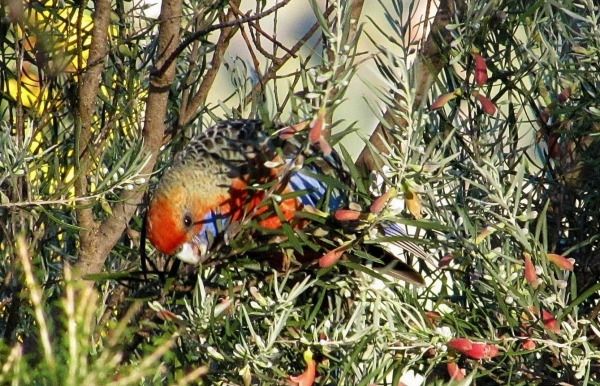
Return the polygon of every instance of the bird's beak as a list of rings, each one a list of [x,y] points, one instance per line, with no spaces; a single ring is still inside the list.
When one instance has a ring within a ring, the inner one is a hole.
[[[191,264],[197,265],[202,263],[206,260],[208,247],[206,243],[200,242],[201,243],[189,242],[185,242],[182,246],[179,252],[176,253],[176,257],[184,262]]]

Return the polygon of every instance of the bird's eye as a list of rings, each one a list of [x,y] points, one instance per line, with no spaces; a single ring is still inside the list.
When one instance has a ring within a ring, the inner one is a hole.
[[[183,220],[184,222],[185,227],[187,227],[188,228],[192,226],[193,222],[192,217],[188,214],[186,214]]]

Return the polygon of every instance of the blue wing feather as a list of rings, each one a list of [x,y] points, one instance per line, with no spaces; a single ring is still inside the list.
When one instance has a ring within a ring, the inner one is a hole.
[[[382,234],[386,237],[390,237],[409,238],[408,234],[401,228],[399,224],[395,223],[386,223],[381,225],[380,229]],[[406,251],[411,253],[417,256],[425,259],[429,259],[429,255],[425,253],[425,251],[410,241],[397,240],[395,241],[390,241],[390,243],[399,247]]]

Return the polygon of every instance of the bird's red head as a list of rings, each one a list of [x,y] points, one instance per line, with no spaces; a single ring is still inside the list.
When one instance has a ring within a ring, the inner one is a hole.
[[[170,200],[166,197],[156,197],[151,203],[148,211],[147,220],[147,235],[149,240],[156,248],[160,252],[168,255],[172,254],[184,243],[188,240],[188,233],[181,215],[181,210],[177,207],[178,205]]]
[[[147,237],[159,252],[169,255],[176,253],[185,244],[193,240],[195,236],[206,230],[205,223],[206,216],[214,212],[229,213],[229,197],[217,189],[210,191],[206,189],[198,189],[194,186],[185,183],[185,176],[179,176],[184,182],[173,184],[168,180],[157,188],[149,206],[146,222]]]

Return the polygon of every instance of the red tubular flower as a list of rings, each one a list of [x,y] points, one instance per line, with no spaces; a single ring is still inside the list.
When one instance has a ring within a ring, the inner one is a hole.
[[[447,346],[452,349],[456,350],[463,353],[472,349],[473,347],[472,343],[468,339],[464,338],[454,338],[448,342]]]
[[[173,321],[178,319],[176,314],[173,313],[167,310],[160,310],[156,312],[156,316],[160,319],[166,321]]]
[[[323,131],[325,123],[325,110],[322,108],[316,118],[310,123],[309,139],[312,145],[317,145],[325,156],[330,155],[332,151],[331,147],[323,135]]]
[[[543,322],[546,329],[555,333],[559,333],[560,331],[560,326],[559,326],[557,321],[551,313],[546,310],[542,309],[541,313],[541,317],[542,321]],[[535,306],[531,306],[530,309],[531,312],[537,315],[539,315],[539,311],[538,310]]]
[[[560,331],[560,327],[557,322],[557,321],[550,312],[546,311],[547,310],[542,309],[542,320],[545,326],[548,330],[553,332],[555,333],[559,333]]]
[[[524,260],[525,264],[525,272],[524,274],[527,281],[530,285],[535,285],[537,281],[537,275],[535,272],[535,268],[532,262],[530,253],[524,252],[523,255]]]
[[[533,350],[537,347],[536,346],[535,342],[529,339],[528,339],[521,341],[521,342],[523,349],[528,350]]]
[[[318,143],[322,135],[322,132],[324,124],[324,115],[322,114],[318,114],[317,116],[310,124],[309,139],[312,144]]]
[[[374,214],[380,213],[383,209],[389,200],[397,194],[397,193],[396,189],[392,188],[393,189],[390,189],[385,193],[379,197],[371,204],[370,208],[370,212]]]
[[[479,93],[476,93],[475,96],[479,102],[484,112],[489,115],[494,115],[496,111],[496,108],[494,104],[491,100]]]
[[[573,263],[568,259],[563,256],[556,254],[548,254],[546,255],[548,260],[553,263],[560,268],[565,270],[572,271],[574,268]]]
[[[292,382],[294,382],[299,386],[312,386],[314,383],[316,375],[316,363],[312,357],[312,352],[308,349],[304,354],[304,358],[307,364],[305,371],[301,374],[296,376],[291,376],[289,377]]]
[[[278,131],[278,136],[283,139],[287,140],[292,138],[299,132],[305,129],[309,126],[310,121],[304,121],[302,122],[288,126]]]
[[[322,268],[326,268],[331,266],[337,262],[343,254],[347,247],[346,246],[343,246],[336,248],[328,252],[319,259],[319,266]]]
[[[478,86],[482,86],[486,83],[488,79],[486,62],[480,54],[473,54],[475,65],[475,81]]]
[[[425,314],[426,317],[429,322],[434,325],[437,325],[439,321],[440,319],[441,321],[442,317],[440,313],[436,311],[427,311]]]
[[[467,357],[478,360],[483,359],[490,359],[498,355],[499,351],[497,347],[493,345],[485,343],[472,343],[472,349],[467,351],[463,352]]]
[[[495,345],[484,343],[472,342],[465,338],[453,338],[447,345],[451,348],[462,353],[463,354],[472,359],[480,360],[481,359],[490,359],[498,355],[499,351]]]
[[[455,92],[451,92],[442,95],[438,97],[430,107],[431,110],[435,110],[443,107],[450,101],[456,98],[457,96]]]
[[[447,370],[451,381],[460,381],[464,379],[465,378],[464,374],[457,364],[453,362],[448,362],[447,365]]]
[[[438,263],[438,267],[440,268],[448,266],[453,259],[454,258],[453,254],[449,253],[451,254],[447,254],[440,259]]]
[[[335,212],[334,217],[339,221],[353,221],[358,220],[361,218],[362,214],[361,212],[352,210],[344,209],[340,209]]]

